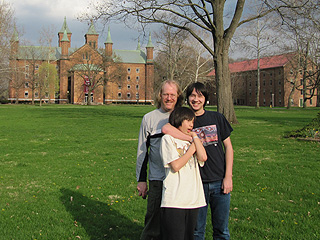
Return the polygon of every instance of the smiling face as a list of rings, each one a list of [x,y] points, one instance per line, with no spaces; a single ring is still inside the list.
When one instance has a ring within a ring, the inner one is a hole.
[[[192,131],[194,123],[194,119],[190,120],[183,120],[182,124],[178,128],[180,131],[186,134],[188,134]]]
[[[174,109],[177,102],[178,96],[178,90],[175,84],[166,83],[163,87],[161,94],[161,107],[164,111],[168,112],[172,112]]]
[[[195,112],[196,116],[202,115],[204,113],[204,109],[205,97],[201,92],[197,92],[194,88],[191,94],[190,94],[188,98],[188,102],[190,106],[193,110]]]

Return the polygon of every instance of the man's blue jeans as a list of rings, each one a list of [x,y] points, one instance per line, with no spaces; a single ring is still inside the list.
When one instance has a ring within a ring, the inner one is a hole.
[[[230,194],[224,194],[222,188],[221,190],[222,181],[214,181],[216,182],[203,183],[204,190],[207,206],[200,208],[198,216],[198,220],[197,225],[195,231],[195,240],[205,240],[205,234],[206,222],[208,206],[210,205],[211,212],[211,216],[213,231],[213,239],[230,239],[230,236],[228,226],[229,215],[230,201]]]

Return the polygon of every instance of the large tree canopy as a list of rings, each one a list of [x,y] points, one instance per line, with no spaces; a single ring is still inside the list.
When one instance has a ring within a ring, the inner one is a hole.
[[[230,75],[228,66],[230,42],[238,26],[251,20],[264,16],[270,12],[275,11],[279,11],[285,7],[290,7],[294,1],[295,7],[302,5],[308,0],[295,1],[289,0],[276,1],[272,0],[257,1],[267,6],[266,10],[258,15],[248,17],[247,19],[242,19],[246,0],[229,1],[223,0],[130,0],[120,1],[100,0],[97,4],[92,6],[94,11],[94,18],[106,21],[110,21],[114,20],[123,22],[127,25],[132,26],[139,22],[143,28],[148,24],[153,23],[158,23],[167,25],[181,29],[186,31],[202,44],[207,51],[212,55],[214,62],[216,83],[217,95],[217,103],[218,111],[224,114],[230,122],[237,122],[236,116],[234,111],[231,87]],[[207,39],[203,38],[196,33],[200,30],[209,32],[212,37]]]

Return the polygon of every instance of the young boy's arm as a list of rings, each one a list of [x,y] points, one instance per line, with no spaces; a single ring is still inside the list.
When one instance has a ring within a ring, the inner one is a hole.
[[[196,148],[194,143],[192,143],[189,148],[184,155],[177,159],[169,163],[170,166],[174,172],[178,172],[182,167],[186,165],[186,164],[195,152]]]
[[[233,189],[232,175],[233,167],[233,149],[230,137],[227,137],[223,142],[225,148],[226,168],[225,176],[223,180],[223,186],[222,184],[223,192],[226,194],[230,193]]]
[[[195,144],[196,149],[196,153],[197,159],[198,161],[203,162],[207,160],[207,156],[206,151],[201,141],[195,132],[191,132],[192,139],[194,144]]]
[[[179,130],[171,125],[172,124],[168,123],[162,127],[162,133],[170,135],[173,137],[178,139],[187,141],[191,142],[192,140],[192,136],[184,133]]]

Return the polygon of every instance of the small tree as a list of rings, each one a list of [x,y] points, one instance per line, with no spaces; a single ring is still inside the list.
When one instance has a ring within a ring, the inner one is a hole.
[[[50,101],[50,95],[54,95],[59,89],[59,83],[58,74],[56,69],[54,65],[53,65],[49,63],[45,62],[39,67],[38,88],[40,101],[40,105],[41,107],[43,98],[49,98],[49,103]]]

